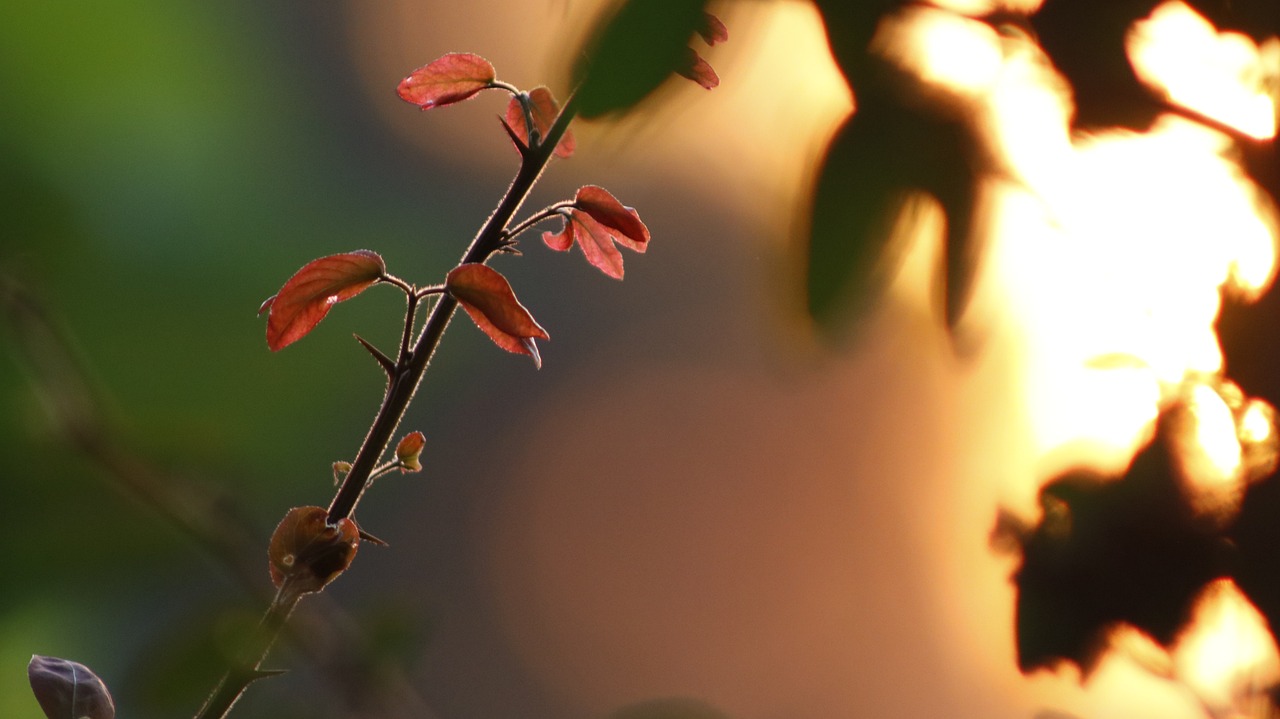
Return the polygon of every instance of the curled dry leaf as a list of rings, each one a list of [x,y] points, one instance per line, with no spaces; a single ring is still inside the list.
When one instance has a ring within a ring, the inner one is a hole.
[[[491,85],[496,78],[495,68],[485,58],[467,53],[449,53],[415,70],[402,80],[397,89],[398,95],[405,101],[418,106],[423,110],[456,103],[468,99]]]
[[[276,295],[264,302],[258,312],[270,311],[267,326],[267,344],[272,351],[277,351],[306,335],[325,317],[333,305],[355,296],[385,276],[385,264],[378,254],[364,249],[352,252],[333,255],[313,260],[292,276]]]
[[[507,280],[500,273],[485,265],[477,263],[461,264],[449,272],[446,279],[446,288],[481,330],[496,344],[507,351],[531,356],[539,368],[541,363],[535,339],[550,339],[547,333],[517,299]]]
[[[530,113],[540,137],[545,137],[559,114],[560,106],[548,88],[541,86],[528,92],[530,103]],[[518,98],[512,97],[507,108],[504,121],[513,134],[527,147],[529,143],[529,135],[523,106]],[[565,159],[571,156],[576,148],[576,142],[571,131],[566,130],[555,150],[555,156]]]
[[[543,232],[543,242],[556,251],[567,251],[576,241],[589,263],[614,279],[623,279],[623,259],[614,242],[639,253],[645,252],[650,236],[648,230],[634,209],[623,205],[604,188],[588,185],[579,189],[575,196],[574,205],[569,211],[562,230],[558,233]]]
[[[55,657],[34,655],[28,666],[28,678],[34,694],[47,719],[114,719],[115,711],[113,700],[104,682],[83,664]]]
[[[420,456],[425,444],[425,438],[421,431],[414,431],[403,438],[398,444],[396,450],[396,456],[402,465],[402,472],[416,472],[421,470]]]
[[[326,509],[316,506],[304,506],[290,509],[274,531],[269,544],[269,567],[272,581],[279,588],[287,582],[291,590],[300,594],[318,591],[335,578],[350,565],[358,549],[360,530],[350,518],[344,518],[335,525],[328,524]]]

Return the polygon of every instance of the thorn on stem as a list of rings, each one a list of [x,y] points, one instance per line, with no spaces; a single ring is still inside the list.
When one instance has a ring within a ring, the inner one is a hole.
[[[395,363],[383,353],[370,343],[358,335],[353,335],[357,340],[378,362],[387,374],[389,379],[394,379],[397,372],[397,368]]]

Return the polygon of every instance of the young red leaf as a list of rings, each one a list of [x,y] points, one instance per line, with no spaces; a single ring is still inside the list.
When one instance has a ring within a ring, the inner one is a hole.
[[[533,318],[526,308],[520,304],[505,277],[488,266],[477,263],[467,263],[454,268],[446,276],[446,287],[450,295],[454,297],[480,329],[486,333],[495,344],[510,352],[529,355],[534,359],[536,365],[540,367],[540,359],[534,339],[549,339],[549,335]]]
[[[385,274],[385,264],[378,254],[364,249],[352,252],[332,255],[314,260],[303,267],[289,279],[277,294],[263,303],[258,313],[269,309],[267,328],[267,344],[272,351],[277,351],[301,338],[311,331],[337,302],[347,300],[365,290]]]
[[[529,91],[532,119],[540,137],[545,137],[559,113],[559,105],[548,88],[541,86]],[[504,120],[508,128],[526,147],[529,143],[529,135],[523,107],[518,98],[513,97],[508,104]],[[571,131],[566,130],[555,150],[555,155],[563,159],[570,157],[576,148],[576,142]]]
[[[727,28],[719,18],[709,12],[703,12],[703,24],[698,29],[698,33],[709,46],[713,46],[718,43],[727,41],[729,38]]]
[[[713,68],[694,50],[688,48],[688,53],[684,64],[676,70],[678,74],[697,83],[704,88],[709,90],[718,86],[719,79]]]
[[[589,185],[579,189],[575,196],[575,202],[560,233],[544,232],[542,238],[547,247],[559,251],[566,251],[576,241],[589,263],[616,280],[624,277],[623,259],[615,243],[641,253],[646,251],[650,233],[634,209],[624,206],[606,190],[600,187]]]
[[[48,719],[114,719],[115,711],[113,700],[107,688],[100,678],[82,664],[60,658],[37,655],[33,655],[28,666],[28,678],[34,694],[42,710]]]
[[[575,206],[600,224],[612,230],[618,242],[633,250],[643,253],[650,238],[649,231],[633,208],[622,205],[611,193],[599,186],[589,185],[579,189],[575,196]]]
[[[396,449],[397,458],[403,466],[401,472],[416,472],[421,470],[420,456],[425,444],[425,438],[421,431],[415,431],[402,438]]]
[[[543,242],[551,249],[562,252],[568,251],[571,247],[574,239],[573,222],[567,217],[560,232],[556,233],[548,231],[543,232],[542,237]]]
[[[487,87],[496,79],[495,69],[485,58],[467,53],[449,53],[415,70],[401,81],[397,89],[398,95],[407,102],[417,105],[423,110],[455,103],[468,99]]]

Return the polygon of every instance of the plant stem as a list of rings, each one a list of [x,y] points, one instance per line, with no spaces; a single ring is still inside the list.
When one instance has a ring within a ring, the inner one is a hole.
[[[458,305],[457,300],[444,292],[433,307],[416,342],[398,359],[377,414],[327,512],[327,521],[331,526],[353,513],[390,442]],[[502,247],[508,225],[545,169],[576,112],[574,98],[570,97],[544,138],[521,153],[521,164],[515,177],[501,200],[463,255],[461,263],[484,263]],[[276,596],[257,631],[248,664],[229,669],[194,719],[222,719],[252,682],[267,675],[259,668],[286,625],[288,617],[302,597],[292,593],[279,592]],[[412,294],[406,318],[406,340],[412,331],[414,301]]]
[[[407,408],[457,306],[457,301],[446,292],[433,307],[420,335],[398,373],[390,382],[376,417],[357,454],[351,470],[344,479],[328,510],[328,521],[332,524],[350,516],[361,498],[369,477],[389,445],[395,430]],[[574,101],[571,97],[549,130],[546,138],[523,155],[520,168],[504,196],[464,254],[461,263],[484,263],[500,247],[507,227],[547,165],[574,114]]]
[[[252,638],[252,643],[246,652],[246,663],[228,669],[196,716],[196,719],[220,719],[226,715],[251,683],[272,674],[261,670],[260,666],[285,627],[289,616],[300,600],[302,595],[292,591],[286,592],[283,587],[275,596]]]

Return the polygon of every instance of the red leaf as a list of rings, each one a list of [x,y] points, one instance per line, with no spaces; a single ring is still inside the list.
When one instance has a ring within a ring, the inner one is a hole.
[[[28,666],[28,678],[34,694],[42,710],[48,719],[60,719],[74,717],[78,719],[114,719],[115,709],[112,697],[102,680],[83,664],[55,657],[33,655]]]
[[[718,43],[727,41],[729,38],[727,28],[716,16],[709,13],[703,12],[703,24],[698,28],[698,33],[709,46],[713,46]]]
[[[532,119],[540,137],[545,137],[559,113],[559,105],[548,88],[541,86],[528,92],[531,108]],[[514,97],[509,101],[504,121],[512,132],[527,146],[530,142],[523,107],[518,98]],[[576,147],[576,142],[571,131],[566,130],[555,150],[555,156],[565,159],[572,155]]]
[[[533,318],[526,308],[520,304],[505,277],[488,266],[477,263],[467,263],[454,268],[446,276],[446,287],[480,329],[498,346],[513,353],[530,355],[540,368],[540,359],[534,339],[549,339],[549,335]]]
[[[554,250],[562,252],[567,251],[571,248],[574,239],[573,224],[567,217],[559,234],[547,231],[542,234],[542,239],[547,246]]]
[[[385,264],[379,255],[366,249],[333,255],[313,260],[292,276],[275,296],[265,301],[259,311],[270,310],[267,326],[267,344],[272,351],[277,351],[301,338],[311,331],[337,302],[350,299],[369,287],[385,274]]]
[[[407,102],[417,105],[423,110],[455,103],[468,99],[489,86],[496,78],[496,73],[492,65],[483,57],[467,53],[449,53],[415,70],[401,81],[397,89],[398,95]]]
[[[633,208],[622,205],[611,193],[599,186],[589,185],[579,189],[575,196],[575,206],[600,224],[614,231],[615,237],[619,243],[635,251],[643,253],[650,238],[649,231]]]
[[[604,188],[589,185],[579,189],[564,228],[558,233],[544,232],[542,241],[554,250],[565,251],[576,241],[589,263],[616,280],[624,277],[623,259],[615,243],[641,253],[646,251],[650,233],[634,209],[624,206]]]
[[[623,258],[614,244],[616,237],[613,231],[597,222],[589,215],[576,210],[572,214],[572,222],[577,226],[573,232],[578,245],[589,263],[614,279],[623,279]]]
[[[713,68],[699,55],[694,50],[689,49],[685,64],[676,70],[680,75],[695,82],[704,88],[709,90],[719,86],[719,79]]]

